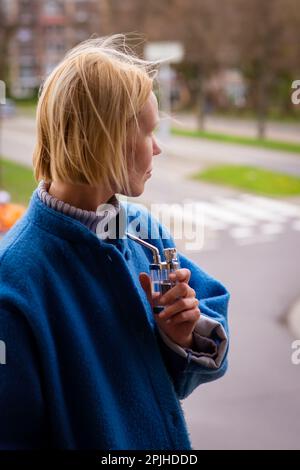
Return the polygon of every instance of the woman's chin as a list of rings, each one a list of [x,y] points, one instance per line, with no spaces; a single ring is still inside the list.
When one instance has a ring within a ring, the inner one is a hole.
[[[130,189],[130,191],[126,192],[125,191],[119,194],[122,194],[128,197],[137,197],[141,195],[144,191],[144,184],[140,184],[140,185]]]
[[[132,191],[131,197],[137,197],[141,195],[144,191],[144,186],[141,188],[136,188],[136,189]]]

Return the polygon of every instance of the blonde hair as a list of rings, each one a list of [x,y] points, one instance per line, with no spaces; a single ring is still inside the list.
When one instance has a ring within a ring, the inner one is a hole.
[[[34,175],[36,180],[44,179],[47,183],[56,180],[76,184],[80,183],[98,187],[99,183],[117,192],[129,189],[128,172],[131,156],[126,154],[126,144],[129,133],[133,136],[138,128],[137,116],[152,91],[154,78],[157,72],[155,66],[158,62],[151,62],[138,58],[125,44],[125,35],[117,34],[112,36],[87,40],[70,50],[45,81],[41,90],[37,110],[37,141],[33,157]]]

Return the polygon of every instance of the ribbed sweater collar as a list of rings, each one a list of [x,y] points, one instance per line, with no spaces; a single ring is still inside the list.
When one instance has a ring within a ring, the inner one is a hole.
[[[116,217],[120,210],[120,202],[114,194],[106,203],[107,205],[104,210],[90,211],[84,210],[71,205],[49,194],[50,183],[47,183],[42,180],[39,184],[37,190],[37,194],[39,198],[46,206],[64,214],[77,220],[87,227],[90,230],[95,234],[97,230],[97,236],[103,239],[107,238],[107,235],[104,230],[98,229],[101,227],[100,222],[105,218],[106,223],[114,217]],[[103,229],[107,228],[106,224]]]

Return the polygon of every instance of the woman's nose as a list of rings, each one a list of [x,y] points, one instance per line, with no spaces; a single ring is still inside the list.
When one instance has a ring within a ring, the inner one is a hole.
[[[158,155],[162,153],[162,150],[156,141],[154,143],[153,150],[153,154],[154,156]]]

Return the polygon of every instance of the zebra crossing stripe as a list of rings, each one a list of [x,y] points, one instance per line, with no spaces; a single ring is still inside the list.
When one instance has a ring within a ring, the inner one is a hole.
[[[203,211],[201,207],[202,203],[196,203],[193,203],[189,210],[185,210],[185,207],[178,204],[174,204],[168,205],[164,204],[159,207],[159,211],[153,212],[156,217],[158,217],[158,214],[163,216],[172,217],[176,220],[184,221],[185,224],[190,224],[195,226],[200,227],[206,226],[213,230],[219,230],[224,229],[228,226],[223,222],[213,218],[209,216]]]
[[[235,211],[244,215],[247,215],[255,220],[259,221],[264,220],[268,220],[272,222],[276,222],[283,223],[286,221],[286,217],[281,214],[275,213],[267,209],[262,208],[252,204],[251,199],[247,202],[242,201],[238,200],[228,199],[219,199],[218,203],[227,208]]]
[[[205,244],[205,249],[214,249],[217,243],[216,232],[221,230],[226,231],[231,238],[239,245],[243,245],[266,242],[274,240],[276,236],[283,232],[287,227],[300,232],[300,205],[270,199],[263,197],[246,194],[241,194],[237,199],[229,198],[215,198],[209,201],[194,201],[190,200],[189,204],[162,204],[159,209],[160,214],[168,215],[174,222],[173,231],[177,223],[183,224],[184,230],[182,234],[183,239],[187,240],[194,238],[188,234],[194,235],[197,243],[188,246],[191,249],[196,246],[196,250],[202,244],[201,250]],[[210,233],[214,236],[213,244],[210,238]]]
[[[236,213],[232,211],[219,206],[213,203],[207,202],[201,202],[197,203],[199,210],[203,212],[204,216],[204,222],[206,216],[207,216],[213,219],[219,219],[223,222],[227,224],[236,224],[242,226],[253,226],[256,222],[253,220]]]
[[[300,220],[297,220],[293,222],[292,227],[294,230],[300,231]]]
[[[276,201],[269,199],[261,197],[251,196],[247,194],[244,194],[240,197],[246,202],[255,204],[258,207],[262,207],[270,210],[280,214],[287,217],[300,217],[300,207],[294,204],[295,205],[281,201]]]
[[[229,234],[234,238],[237,239],[241,239],[251,237],[254,235],[253,228],[247,227],[235,227],[229,230]]]
[[[284,228],[284,225],[280,224],[275,224],[275,223],[273,224],[266,224],[261,226],[261,233],[267,235],[276,235],[283,232]]]
[[[269,242],[274,240],[274,236],[270,235],[258,234],[260,235],[256,235],[249,237],[247,237],[235,240],[236,244],[242,246],[265,243]]]

